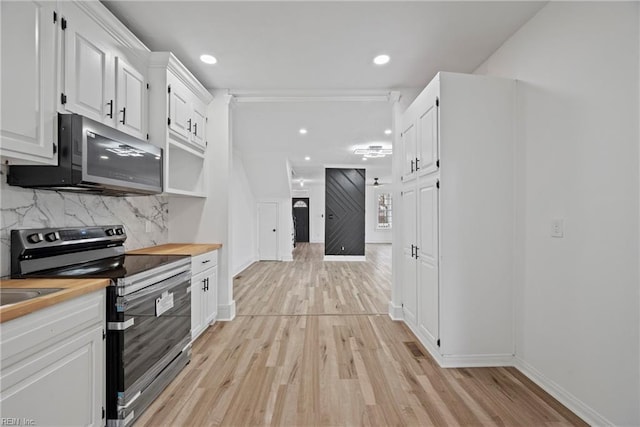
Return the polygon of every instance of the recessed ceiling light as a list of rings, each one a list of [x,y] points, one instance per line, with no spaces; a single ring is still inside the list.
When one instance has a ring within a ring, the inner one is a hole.
[[[299,128],[299,133],[305,135],[303,134],[307,134],[307,129],[303,128],[301,128],[300,130]]]
[[[387,64],[390,60],[390,56],[385,54],[383,54],[376,56],[373,60],[374,64],[379,65],[383,65]]]
[[[392,131],[391,129],[387,129],[384,131],[385,135],[389,135],[393,132]]]
[[[310,159],[309,155],[308,157],[307,155],[304,159],[307,161],[311,160]]]
[[[205,63],[208,64],[215,64],[217,63],[217,59],[214,56],[206,54],[204,54],[200,56],[200,60]]]
[[[368,158],[364,157],[363,156],[362,161],[367,161],[367,159]]]
[[[301,179],[299,185],[300,183],[300,187],[304,187],[304,181],[305,180]]]

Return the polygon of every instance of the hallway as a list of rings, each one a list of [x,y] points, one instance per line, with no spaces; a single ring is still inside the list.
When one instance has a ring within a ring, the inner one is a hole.
[[[301,243],[295,251],[293,262],[261,262],[253,264],[233,281],[239,315],[231,322],[217,322],[194,343],[192,361],[138,421],[137,426],[254,425],[283,425],[287,426],[334,425],[585,425],[581,420],[513,368],[440,369],[403,323],[391,321],[386,313],[391,279],[390,245],[367,245],[367,262],[322,262],[323,245]]]

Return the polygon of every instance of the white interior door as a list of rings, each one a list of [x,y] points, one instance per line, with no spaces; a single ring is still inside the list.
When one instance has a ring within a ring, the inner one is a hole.
[[[412,325],[416,325],[417,319],[417,269],[415,259],[416,227],[416,194],[415,187],[402,191],[402,246],[403,250],[402,263],[402,300],[404,316],[405,321]]]
[[[418,314],[419,329],[423,335],[436,344],[439,337],[439,290],[438,233],[439,229],[438,224],[438,199],[437,176],[418,181],[418,232],[417,247],[419,303]]]
[[[259,256],[260,260],[277,260],[278,224],[278,204],[273,202],[258,203],[258,232]]]

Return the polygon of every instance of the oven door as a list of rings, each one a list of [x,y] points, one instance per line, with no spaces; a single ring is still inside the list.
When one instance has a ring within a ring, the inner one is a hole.
[[[108,295],[107,378],[107,418],[132,421],[134,411],[140,413],[145,409],[139,407],[140,402],[149,402],[149,395],[157,395],[167,383],[162,377],[173,372],[174,359],[190,354],[182,351],[189,347],[191,323],[190,291],[190,271],[186,271],[124,296],[117,296],[116,286],[108,287]]]

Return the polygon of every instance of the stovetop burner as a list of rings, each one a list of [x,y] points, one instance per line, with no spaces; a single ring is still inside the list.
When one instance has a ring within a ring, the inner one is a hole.
[[[105,278],[114,279],[130,277],[188,257],[181,255],[121,255],[119,256],[106,258],[80,263],[58,268],[54,268],[30,273],[29,277],[53,278],[58,277],[91,278]]]

